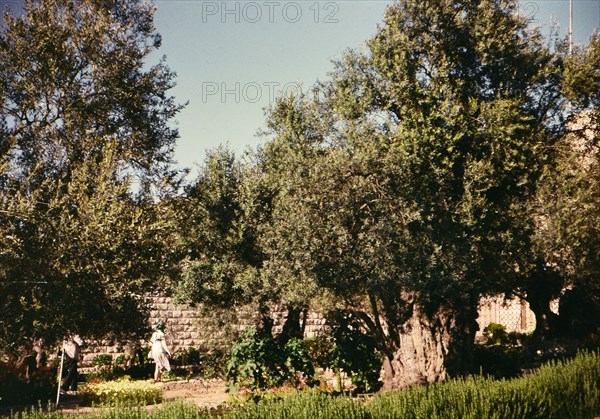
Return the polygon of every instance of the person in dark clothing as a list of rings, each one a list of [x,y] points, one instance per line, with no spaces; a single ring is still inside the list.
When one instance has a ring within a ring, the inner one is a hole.
[[[79,357],[79,349],[84,343],[78,335],[73,335],[64,344],[64,360],[62,373],[64,378],[61,387],[62,391],[69,391],[67,390],[77,391],[78,371],[77,372]]]

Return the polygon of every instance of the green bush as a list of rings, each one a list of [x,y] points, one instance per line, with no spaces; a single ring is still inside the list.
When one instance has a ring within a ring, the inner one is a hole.
[[[253,393],[258,394],[269,388],[282,386],[284,384],[289,384],[295,387],[300,386],[312,386],[317,383],[314,377],[314,368],[308,347],[303,340],[294,338],[289,340],[282,346],[269,334],[254,328],[249,328],[244,332],[239,340],[232,347],[226,374],[229,389],[234,395],[243,386]]]
[[[161,379],[163,381],[168,381],[185,379],[188,380],[191,378],[193,372],[193,368],[189,367],[176,367],[172,366],[170,371],[167,371],[162,374]]]
[[[296,338],[292,338],[284,345],[283,352],[287,357],[285,363],[288,379],[292,385],[297,386],[304,384],[310,386],[312,386],[317,383],[314,377],[315,371],[310,352],[305,340]]]
[[[121,367],[104,366],[97,371],[90,372],[85,375],[85,381],[93,383],[96,382],[101,382],[117,380],[127,375],[127,373],[125,369]]]
[[[325,369],[331,367],[333,364],[335,346],[331,338],[324,336],[317,336],[305,339],[305,344],[310,354],[313,363],[315,367],[319,367]]]
[[[523,365],[525,364],[526,356],[524,348],[520,347],[513,347],[502,345],[485,346],[483,345],[475,345],[473,349],[473,373],[485,376],[490,376],[497,379],[506,378],[515,378],[521,375]]]
[[[248,328],[234,344],[231,351],[226,374],[229,389],[234,395],[243,386],[254,392],[262,391],[268,388],[282,385],[286,377],[282,368],[284,359],[274,339],[268,334],[255,328]]]
[[[105,366],[111,366],[113,362],[112,356],[109,354],[98,354],[92,361],[92,365],[100,367]]]
[[[115,365],[119,366],[123,366],[125,363],[125,354],[120,354],[115,360]]]
[[[202,376],[206,378],[222,378],[225,376],[227,363],[228,353],[220,348],[214,348],[210,350],[203,348],[199,348],[200,358],[200,367]]]
[[[199,365],[200,361],[200,353],[197,349],[193,348],[189,348],[186,350],[180,350],[174,353],[172,359],[172,364],[177,365]]]
[[[355,392],[370,392],[379,388],[382,365],[382,361],[373,338],[361,331],[360,323],[348,312],[340,310],[330,313],[328,321],[332,330],[332,337],[334,345],[332,357],[332,367],[341,368],[350,378],[352,382],[356,387]]]
[[[89,418],[232,418],[236,419],[265,418],[323,419],[336,418],[410,419],[415,418],[439,419],[443,418],[550,419],[591,418],[600,416],[600,352],[591,353],[581,352],[572,360],[551,362],[528,376],[510,380],[494,380],[490,378],[477,377],[466,379],[454,379],[447,382],[387,392],[364,401],[344,396],[336,396],[312,390],[280,392],[262,398],[256,403],[252,402],[210,411],[181,402],[169,403],[150,411],[137,407],[120,407],[91,414]],[[23,413],[22,419],[46,418],[61,419],[68,416],[60,412],[45,412],[39,409]]]
[[[490,323],[483,329],[483,335],[487,338],[486,345],[490,345],[507,344],[509,341],[508,333],[506,332],[506,328],[504,325],[496,323]]]
[[[82,386],[82,396],[89,404],[104,405],[127,404],[140,406],[159,403],[162,399],[162,387],[151,382],[147,381],[132,381],[127,376],[115,381],[96,383],[87,383]]]

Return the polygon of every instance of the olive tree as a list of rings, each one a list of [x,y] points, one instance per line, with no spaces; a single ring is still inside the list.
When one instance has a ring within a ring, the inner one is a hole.
[[[273,259],[290,258],[322,287],[335,295],[362,318],[365,328],[376,338],[383,357],[387,384],[393,386],[435,381],[467,370],[476,327],[477,307],[480,297],[514,288],[520,274],[533,268],[529,251],[535,224],[526,213],[555,143],[563,131],[559,62],[547,49],[540,34],[527,29],[527,21],[516,14],[513,1],[419,1],[405,0],[389,6],[380,30],[368,42],[368,53],[350,52],[338,62],[328,82],[322,84],[316,97],[278,102],[273,111],[271,125],[274,144],[303,145],[307,164],[295,169],[294,187],[288,188],[278,215],[280,223],[271,246]]]
[[[167,94],[173,83],[174,75],[163,62],[148,67],[148,55],[161,44],[153,24],[153,5],[141,2],[43,0],[26,2],[25,13],[19,17],[4,15],[0,35],[0,213],[2,236],[0,243],[0,304],[6,316],[0,336],[3,347],[19,344],[33,338],[43,338],[50,345],[69,332],[97,338],[138,330],[144,325],[143,295],[169,265],[170,225],[166,206],[155,199],[167,196],[175,190],[178,173],[171,168],[173,149],[178,133],[169,123],[181,107]]]

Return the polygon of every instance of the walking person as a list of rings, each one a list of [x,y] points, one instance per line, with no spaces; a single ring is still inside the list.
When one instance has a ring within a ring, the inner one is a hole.
[[[77,391],[78,372],[79,350],[84,343],[79,335],[71,335],[65,342],[63,347],[64,349],[64,357],[63,376],[65,376],[64,380],[60,388],[65,392],[69,390]]]
[[[166,345],[164,331],[164,323],[160,320],[156,325],[150,341],[151,345],[151,355],[154,360],[156,366],[155,369],[154,380],[155,382],[160,381],[163,370],[169,371],[171,370],[169,361],[170,353]]]

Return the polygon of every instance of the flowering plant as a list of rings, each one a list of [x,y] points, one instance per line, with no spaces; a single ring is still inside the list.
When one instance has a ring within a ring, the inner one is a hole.
[[[162,399],[162,386],[153,383],[148,381],[131,381],[130,377],[126,376],[115,381],[92,383],[87,383],[83,388],[83,396],[88,402],[101,405],[124,404],[146,405],[159,403]]]

